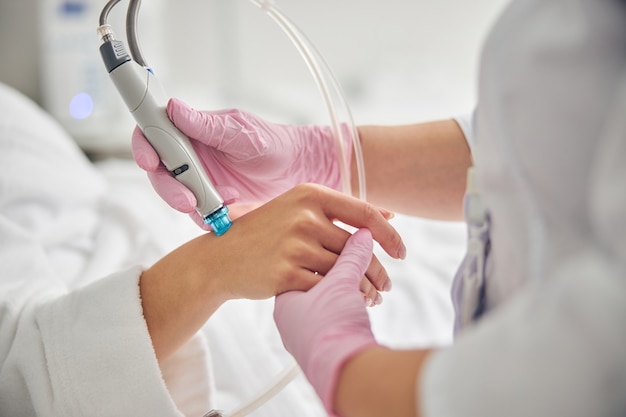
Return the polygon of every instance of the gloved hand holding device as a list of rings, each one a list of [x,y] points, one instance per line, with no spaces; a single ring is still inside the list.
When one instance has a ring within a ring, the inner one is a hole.
[[[275,300],[274,318],[286,349],[292,354],[320,397],[327,411],[332,415],[335,389],[340,370],[347,360],[358,353],[377,344],[372,332],[369,318],[362,296],[359,291],[359,283],[371,260],[373,245],[371,232],[367,229],[360,229],[350,237],[336,262],[323,279],[307,292],[293,291],[278,295]]]
[[[201,112],[176,99],[170,99],[167,108],[168,115],[173,122],[191,141],[208,174],[227,204],[237,203],[263,203],[300,183],[313,182],[338,190],[341,186],[341,168],[337,156],[335,140],[330,126],[296,126],[270,123],[250,113],[238,110],[228,110],[213,112]],[[141,168],[146,170],[157,193],[174,209],[190,214],[201,227],[207,228],[195,211],[195,196],[183,185],[174,179],[161,163],[158,156],[138,127],[132,136],[132,148],[134,159]],[[351,150],[346,156],[351,159]]]

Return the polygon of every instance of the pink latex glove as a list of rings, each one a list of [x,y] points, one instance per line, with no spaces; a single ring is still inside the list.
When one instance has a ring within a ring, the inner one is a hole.
[[[367,348],[378,344],[372,334],[368,313],[358,286],[372,258],[373,245],[371,232],[367,229],[360,229],[350,237],[335,264],[322,280],[307,292],[292,291],[277,296],[275,300],[274,319],[286,348],[296,360],[321,399],[327,411],[333,415],[333,404],[339,371],[347,359]]]
[[[194,147],[215,187],[228,204],[236,202],[245,204],[265,202],[300,183],[311,182],[321,184],[339,190],[341,186],[341,172],[331,128],[327,126],[301,126],[276,124],[268,122],[252,114],[238,110],[207,112],[196,111],[180,100],[172,99],[168,103],[167,110],[169,117],[178,128],[191,139]],[[175,209],[185,213],[190,213],[195,222],[206,229],[206,225],[195,211],[196,200],[191,191],[173,178],[160,161],[156,153],[139,128],[135,128],[132,138],[132,152],[136,163],[147,172],[153,186],[162,199]],[[352,147],[350,143],[346,157],[350,160]]]

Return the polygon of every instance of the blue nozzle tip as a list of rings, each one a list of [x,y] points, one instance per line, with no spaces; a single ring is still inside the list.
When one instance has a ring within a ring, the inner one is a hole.
[[[204,222],[209,225],[212,229],[216,236],[220,236],[224,234],[232,225],[232,221],[228,215],[228,209],[225,205],[219,209],[208,215],[204,218]]]

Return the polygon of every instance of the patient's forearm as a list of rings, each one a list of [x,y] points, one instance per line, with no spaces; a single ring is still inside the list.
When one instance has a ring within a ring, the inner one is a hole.
[[[466,172],[471,163],[470,151],[462,131],[454,119],[400,126],[359,126],[359,135],[363,152],[367,190],[367,199],[372,203],[399,212],[422,217],[443,220],[462,220],[462,203],[466,180]],[[357,185],[356,164],[353,157],[352,172],[353,190]]]
[[[217,254],[210,249],[219,247],[210,240],[216,240],[216,235],[206,234],[187,243],[162,259],[143,273],[140,279],[140,290],[144,315],[157,358],[161,363],[198,331],[207,320],[227,298],[226,294],[218,288],[214,279],[210,279],[211,274],[198,268],[198,262],[196,258],[202,254]],[[207,255],[206,264],[211,263]]]
[[[376,347],[365,351],[357,355],[346,363],[341,371],[337,385],[335,401],[335,410],[343,417],[419,417],[418,398],[418,391],[419,377],[424,362],[430,352],[429,350],[418,350],[404,351],[392,350],[382,347]]]

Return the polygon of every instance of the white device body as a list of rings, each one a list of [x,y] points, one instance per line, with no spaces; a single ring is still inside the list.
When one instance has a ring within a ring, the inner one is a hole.
[[[195,195],[197,202],[196,210],[204,219],[224,206],[224,202],[208,177],[188,138],[178,129],[173,124],[166,113],[167,98],[156,77],[148,70],[130,59],[110,72],[110,76],[128,108],[146,137],[158,154],[166,168]]]

